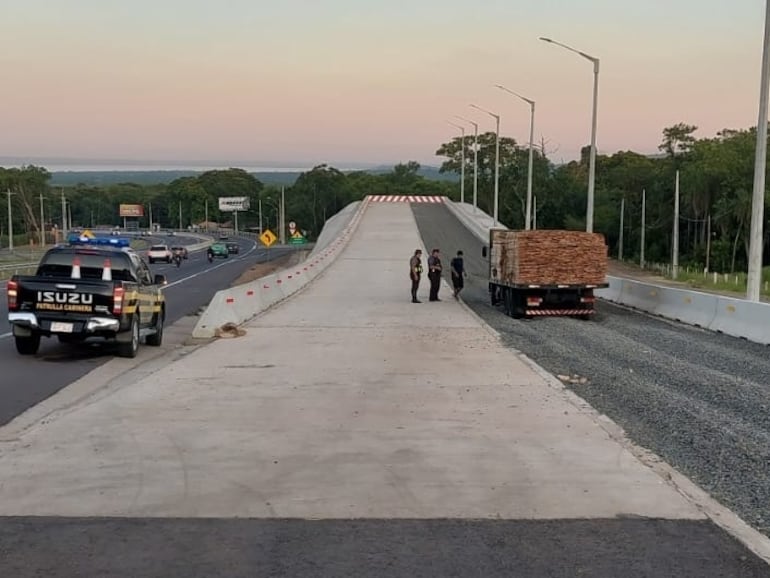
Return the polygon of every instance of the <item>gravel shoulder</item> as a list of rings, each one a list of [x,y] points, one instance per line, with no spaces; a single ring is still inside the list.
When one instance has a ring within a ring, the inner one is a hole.
[[[445,206],[412,205],[425,246],[440,248],[447,263],[458,249],[463,249],[469,277],[462,299],[499,333],[506,344],[522,352],[552,374],[575,377],[565,385],[624,428],[631,441],[656,453],[763,534],[770,536],[770,358],[765,346],[644,315],[602,302],[595,320],[587,322],[569,318],[547,318],[524,321],[514,320],[489,305],[486,278],[486,263],[481,257],[481,242],[465,229]]]

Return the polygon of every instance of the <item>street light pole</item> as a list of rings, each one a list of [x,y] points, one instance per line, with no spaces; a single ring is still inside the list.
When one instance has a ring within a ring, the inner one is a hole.
[[[496,143],[495,166],[494,198],[493,217],[493,227],[496,227],[498,223],[499,187],[499,176],[500,160],[499,162],[500,144],[499,134],[500,128],[500,115],[493,113],[474,104],[471,104],[470,107],[477,109],[495,118],[496,122]]]
[[[525,223],[525,230],[529,230],[531,227],[532,204],[533,164],[533,150],[534,128],[535,105],[535,101],[525,97],[501,85],[497,84],[495,86],[521,99],[530,105],[530,127],[529,148],[528,171],[527,193]]]
[[[461,130],[461,179],[460,194],[461,192],[460,202],[463,203],[465,202],[465,196],[464,192],[465,182],[465,154],[464,156],[465,148],[465,129],[463,126],[450,122],[447,123]]]
[[[759,302],[760,296],[762,273],[763,233],[767,146],[768,120],[768,97],[770,78],[770,0],[766,4],[766,13],[761,75],[760,98],[753,186],[749,257],[747,283],[747,300]]]
[[[642,197],[641,222],[640,257],[640,267],[643,268],[645,267],[645,248],[646,244],[645,240],[646,228],[646,190],[643,188]]]
[[[478,123],[465,118],[463,117],[457,116],[455,117],[469,123],[474,126],[474,171],[473,194],[473,201],[474,213],[477,211],[478,183]]]
[[[549,38],[540,37],[540,40],[557,45],[579,55],[593,63],[594,78],[593,93],[591,144],[589,162],[589,172],[586,225],[586,232],[593,232],[594,208],[595,172],[596,152],[596,141],[598,106],[598,82],[600,66],[600,60],[583,52]]]

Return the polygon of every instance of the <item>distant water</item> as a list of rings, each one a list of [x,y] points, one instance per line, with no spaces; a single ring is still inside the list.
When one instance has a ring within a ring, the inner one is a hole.
[[[0,157],[0,167],[17,168],[26,165],[33,165],[43,167],[50,172],[112,172],[187,171],[201,172],[205,171],[232,168],[238,168],[251,172],[301,172],[310,171],[316,165],[309,164],[303,165],[295,163],[268,163],[262,164],[253,162],[223,161],[169,161],[165,160],[153,161],[144,160],[98,159],[83,159],[4,157]],[[374,168],[375,164],[344,163],[338,164],[326,163],[340,170],[356,170]]]

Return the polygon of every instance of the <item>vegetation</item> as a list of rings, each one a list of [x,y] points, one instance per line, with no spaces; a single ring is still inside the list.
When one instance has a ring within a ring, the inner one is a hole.
[[[264,228],[275,228],[282,185],[285,189],[286,217],[313,238],[321,231],[324,221],[347,204],[370,194],[444,195],[458,201],[461,148],[465,147],[466,202],[473,198],[473,136],[466,136],[463,143],[460,136],[439,146],[435,154],[444,160],[438,175],[428,173],[417,163],[409,160],[388,170],[344,171],[324,164],[291,176],[288,185],[235,168],[188,174],[180,173],[168,182],[81,182],[53,187],[51,176],[43,167],[29,166],[18,169],[0,169],[0,191],[11,190],[17,245],[39,237],[41,196],[43,200],[46,229],[61,223],[61,195],[70,203],[72,226],[119,225],[118,204],[142,204],[163,227],[184,227],[203,222],[208,211],[209,220],[227,225],[233,215],[218,212],[218,196],[248,196],[252,208],[238,217],[241,228],[259,228],[259,204]],[[756,129],[738,130],[727,129],[710,138],[694,138],[697,127],[681,123],[663,130],[659,155],[652,157],[629,151],[597,156],[594,229],[605,235],[612,255],[619,254],[621,200],[625,201],[623,256],[628,259],[640,259],[642,192],[646,197],[646,262],[671,263],[675,173],[680,172],[680,264],[686,268],[734,274],[747,268]],[[540,144],[534,152],[533,189],[536,200],[536,223],[538,228],[584,229],[589,149],[585,147],[580,160],[557,166],[549,160],[545,145]],[[523,228],[526,206],[528,147],[507,136],[500,139],[499,220],[513,228]],[[478,166],[479,205],[491,214],[494,185],[495,135],[490,132],[479,135]],[[7,246],[7,203],[0,203],[0,243]],[[139,226],[149,225],[146,216]]]

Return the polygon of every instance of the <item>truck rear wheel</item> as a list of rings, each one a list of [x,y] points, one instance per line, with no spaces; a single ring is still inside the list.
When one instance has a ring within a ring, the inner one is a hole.
[[[15,336],[15,344],[18,353],[22,355],[32,355],[36,354],[39,348],[41,336],[34,333],[29,336]]]

